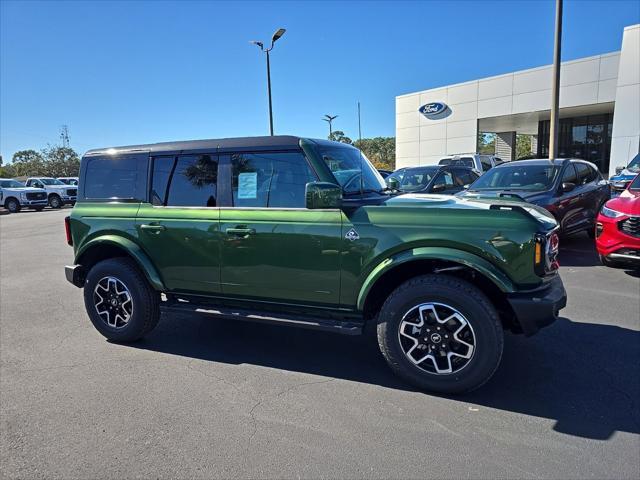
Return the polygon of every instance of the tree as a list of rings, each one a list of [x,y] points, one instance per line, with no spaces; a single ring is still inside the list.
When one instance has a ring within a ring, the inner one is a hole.
[[[478,153],[483,154],[495,154],[495,142],[496,134],[490,133],[478,132],[477,139]]]
[[[55,146],[43,150],[42,153],[45,159],[45,175],[56,177],[67,176],[78,176],[80,164],[80,160],[78,155],[71,147],[65,147]]]
[[[522,134],[518,134],[516,137],[516,159],[525,157],[529,157],[532,155],[531,148],[532,144],[532,140],[530,135]]]
[[[15,152],[12,158],[12,163],[4,167],[10,170],[13,176],[40,175],[44,175],[44,158],[42,154],[32,149]]]
[[[354,145],[362,151],[373,164],[376,168],[394,170],[395,168],[395,137],[377,137],[354,141]]]
[[[339,143],[353,144],[353,142],[349,137],[345,136],[344,132],[339,130],[336,130],[331,133],[328,137],[329,140],[334,141],[341,142]]]

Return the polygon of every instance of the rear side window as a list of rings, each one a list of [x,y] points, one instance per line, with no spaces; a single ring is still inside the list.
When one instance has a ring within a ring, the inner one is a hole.
[[[465,186],[470,184],[474,182],[478,177],[477,175],[470,170],[455,169],[453,171],[455,178],[456,183],[461,186]]]
[[[86,199],[136,199],[141,200],[146,197],[145,193],[147,176],[147,155],[112,155],[101,157],[91,157],[86,162],[83,186],[84,191],[82,196]]]
[[[154,157],[151,201],[154,205],[195,207],[217,207],[217,186],[218,164],[217,155],[205,154],[201,155],[184,155],[176,157]]]
[[[303,154],[299,152],[285,152],[273,153],[245,153],[232,155],[232,183],[233,205],[237,207],[305,208],[305,190],[306,184],[317,179],[316,175],[309,166]]]
[[[483,157],[480,157],[482,168],[482,170],[486,172],[487,171],[492,168],[491,162],[489,158],[485,156],[481,156]]]

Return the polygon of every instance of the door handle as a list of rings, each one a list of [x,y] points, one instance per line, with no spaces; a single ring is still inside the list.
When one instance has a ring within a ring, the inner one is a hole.
[[[228,236],[229,235],[241,237],[247,237],[250,235],[254,235],[256,232],[256,230],[252,228],[241,228],[238,227],[234,228],[228,228],[225,230]]]
[[[161,232],[166,230],[166,228],[164,225],[150,224],[141,224],[140,227],[142,230],[157,234]]]

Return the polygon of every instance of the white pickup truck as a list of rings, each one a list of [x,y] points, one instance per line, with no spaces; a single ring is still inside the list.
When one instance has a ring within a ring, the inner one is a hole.
[[[53,208],[60,208],[64,205],[69,204],[73,205],[76,203],[77,193],[77,186],[68,185],[57,179],[50,177],[31,177],[26,180],[26,186],[46,189],[49,205]]]
[[[48,200],[47,193],[44,189],[31,187],[27,187],[23,184],[13,179],[0,179],[0,205],[2,205],[11,213],[17,213],[23,208],[31,208],[40,211],[48,204]]]

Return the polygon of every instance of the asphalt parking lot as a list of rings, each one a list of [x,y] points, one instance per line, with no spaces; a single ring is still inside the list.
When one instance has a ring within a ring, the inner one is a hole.
[[[129,346],[109,343],[95,331],[85,314],[81,291],[64,281],[63,265],[72,262],[72,249],[65,244],[63,218],[70,210],[0,215],[0,441],[2,477],[14,478],[320,478],[640,478],[640,281],[638,273],[600,266],[587,235],[564,240],[561,247],[562,275],[570,300],[559,321],[532,338],[507,335],[502,365],[491,381],[480,390],[461,397],[450,398],[418,392],[394,377],[375,348],[362,338],[247,323],[215,320],[208,317],[164,316],[158,328],[145,340]]]

